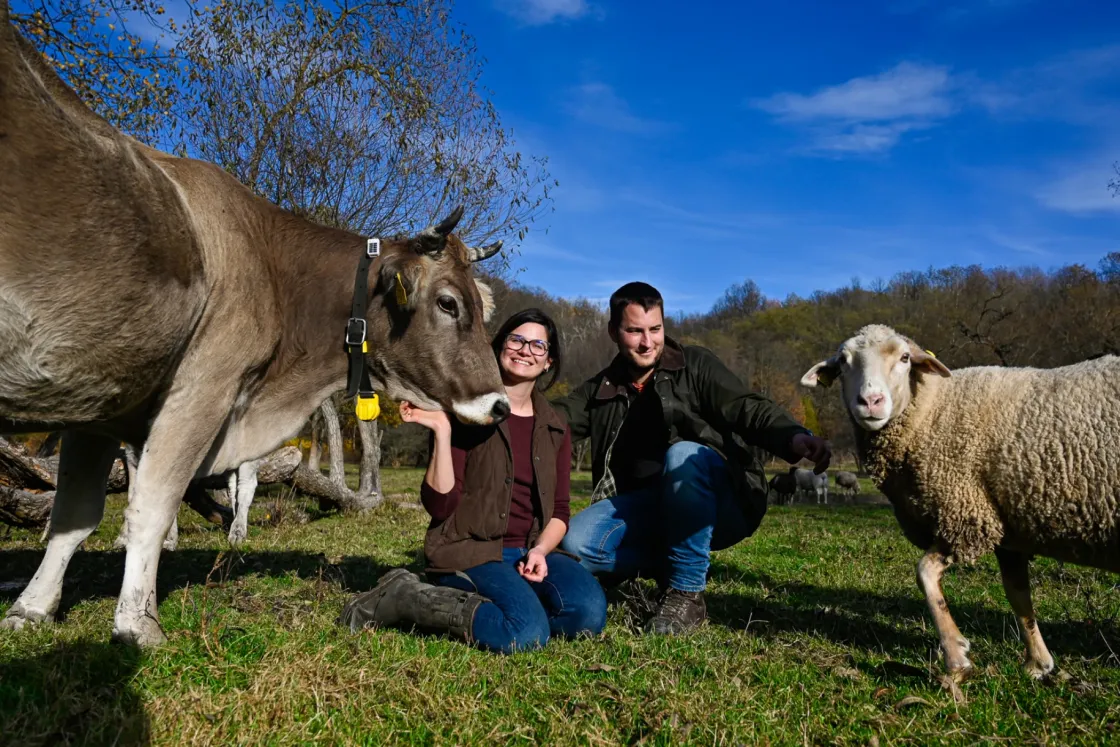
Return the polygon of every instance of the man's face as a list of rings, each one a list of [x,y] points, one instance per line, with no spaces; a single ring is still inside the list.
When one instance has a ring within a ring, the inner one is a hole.
[[[617,345],[620,353],[633,369],[640,372],[652,369],[659,359],[663,351],[665,341],[663,315],[662,310],[657,306],[645,311],[640,304],[630,304],[624,309],[618,329],[610,329],[610,336]]]

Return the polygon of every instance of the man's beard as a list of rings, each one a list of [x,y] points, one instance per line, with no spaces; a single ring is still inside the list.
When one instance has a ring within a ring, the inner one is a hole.
[[[628,370],[637,378],[653,370],[657,365],[660,359],[661,355],[659,354],[652,363],[646,364],[639,363],[634,356],[630,355],[626,356],[626,362]],[[664,349],[661,350],[662,354]]]

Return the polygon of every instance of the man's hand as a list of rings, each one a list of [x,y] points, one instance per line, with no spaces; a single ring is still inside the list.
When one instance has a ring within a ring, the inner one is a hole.
[[[800,457],[814,463],[814,473],[819,474],[825,471],[829,465],[831,457],[831,445],[826,439],[801,433],[795,435],[791,443],[791,450]]]
[[[519,574],[528,581],[537,582],[543,581],[548,572],[547,563],[545,555],[540,549],[532,548],[518,567]]]

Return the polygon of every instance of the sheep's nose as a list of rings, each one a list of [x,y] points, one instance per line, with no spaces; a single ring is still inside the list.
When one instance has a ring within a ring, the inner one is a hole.
[[[860,405],[872,408],[882,405],[885,400],[885,395],[881,393],[873,393],[866,395],[859,395],[857,400]]]

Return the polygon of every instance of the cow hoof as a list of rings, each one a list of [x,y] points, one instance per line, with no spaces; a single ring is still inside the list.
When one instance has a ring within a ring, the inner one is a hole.
[[[228,541],[232,548],[239,548],[246,538],[248,532],[235,526],[230,529],[228,537]]]
[[[1024,669],[1029,676],[1037,680],[1043,680],[1047,678],[1054,669],[1054,662],[1051,657],[1050,659],[1041,661],[1029,660],[1024,664]]]
[[[150,618],[144,618],[135,627],[124,629],[115,627],[112,634],[112,642],[143,648],[151,648],[160,646],[166,643],[167,639],[157,621]]]
[[[54,616],[48,613],[25,610],[18,602],[9,609],[5,616],[0,622],[0,629],[17,631],[29,626],[33,626],[42,623],[50,623],[54,621]]]
[[[948,676],[955,682],[959,684],[962,683],[970,677],[974,671],[973,665],[967,659],[963,659],[963,663],[947,667],[948,671]]]

